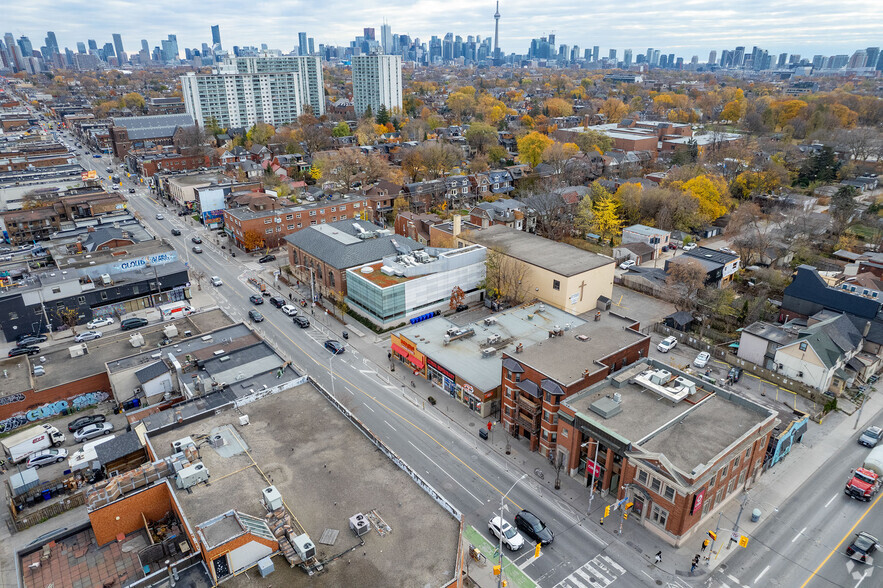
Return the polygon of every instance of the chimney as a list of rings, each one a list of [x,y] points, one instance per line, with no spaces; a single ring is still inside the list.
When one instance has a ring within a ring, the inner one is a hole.
[[[461,231],[461,215],[457,214],[453,216],[453,237],[458,237]]]
[[[866,323],[863,329],[862,334],[863,338],[867,338],[871,325],[871,321],[866,321]]]

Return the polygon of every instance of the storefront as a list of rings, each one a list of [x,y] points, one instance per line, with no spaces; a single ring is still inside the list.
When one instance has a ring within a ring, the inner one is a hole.
[[[416,345],[404,338],[393,335],[391,338],[391,355],[406,365],[416,375],[420,375],[426,377],[424,371],[426,358],[422,353],[417,350]]]

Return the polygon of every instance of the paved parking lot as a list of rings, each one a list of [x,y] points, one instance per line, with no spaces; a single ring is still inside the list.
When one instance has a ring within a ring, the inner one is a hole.
[[[701,351],[680,343],[669,353],[658,352],[656,345],[666,337],[656,333],[651,333],[652,342],[650,356],[681,370],[685,369],[696,374],[707,372],[723,387],[780,413],[780,419],[784,422],[790,421],[792,411],[796,408],[805,412],[813,413],[821,408],[809,400],[746,371],[738,383],[730,385],[723,383],[731,366],[722,360],[713,358],[704,369],[693,367],[692,362]]]

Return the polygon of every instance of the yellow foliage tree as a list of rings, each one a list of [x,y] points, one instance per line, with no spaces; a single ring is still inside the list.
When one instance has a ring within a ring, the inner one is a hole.
[[[720,176],[698,175],[684,182],[676,181],[671,183],[671,187],[678,189],[692,196],[697,201],[699,214],[707,223],[718,218],[727,212],[729,203],[729,197],[725,180]]]
[[[531,129],[535,127],[535,122],[533,118],[526,114],[521,117],[520,121],[523,127]]]
[[[719,120],[735,123],[739,121],[742,117],[744,112],[744,102],[740,102],[734,100],[727,103],[719,115]]]
[[[599,109],[599,112],[607,117],[608,122],[620,122],[628,113],[628,108],[623,101],[616,98],[609,98],[604,101]]]
[[[621,234],[623,222],[618,213],[618,206],[614,198],[610,197],[604,197],[594,202],[594,214],[591,225],[593,231],[602,237],[602,239],[612,239]]]
[[[519,153],[518,157],[520,161],[529,165],[535,168],[542,160],[543,154],[550,145],[554,144],[554,140],[541,133],[535,131],[525,135],[517,140],[517,144]]]
[[[573,108],[571,104],[560,98],[550,98],[544,103],[544,107],[549,117],[558,117],[569,116],[573,114]]]

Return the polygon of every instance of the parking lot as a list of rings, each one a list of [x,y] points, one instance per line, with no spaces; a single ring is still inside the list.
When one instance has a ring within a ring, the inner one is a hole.
[[[746,371],[742,375],[739,382],[734,384],[727,384],[726,380],[730,365],[719,359],[712,357],[705,368],[700,369],[694,366],[693,361],[701,351],[680,343],[668,353],[659,352],[655,346],[665,338],[663,334],[651,333],[652,342],[650,356],[671,366],[695,374],[707,373],[716,379],[718,385],[780,413],[780,419],[784,422],[790,421],[792,412],[795,408],[810,413],[817,412],[821,407],[801,396],[778,386],[774,383],[763,379]]]

